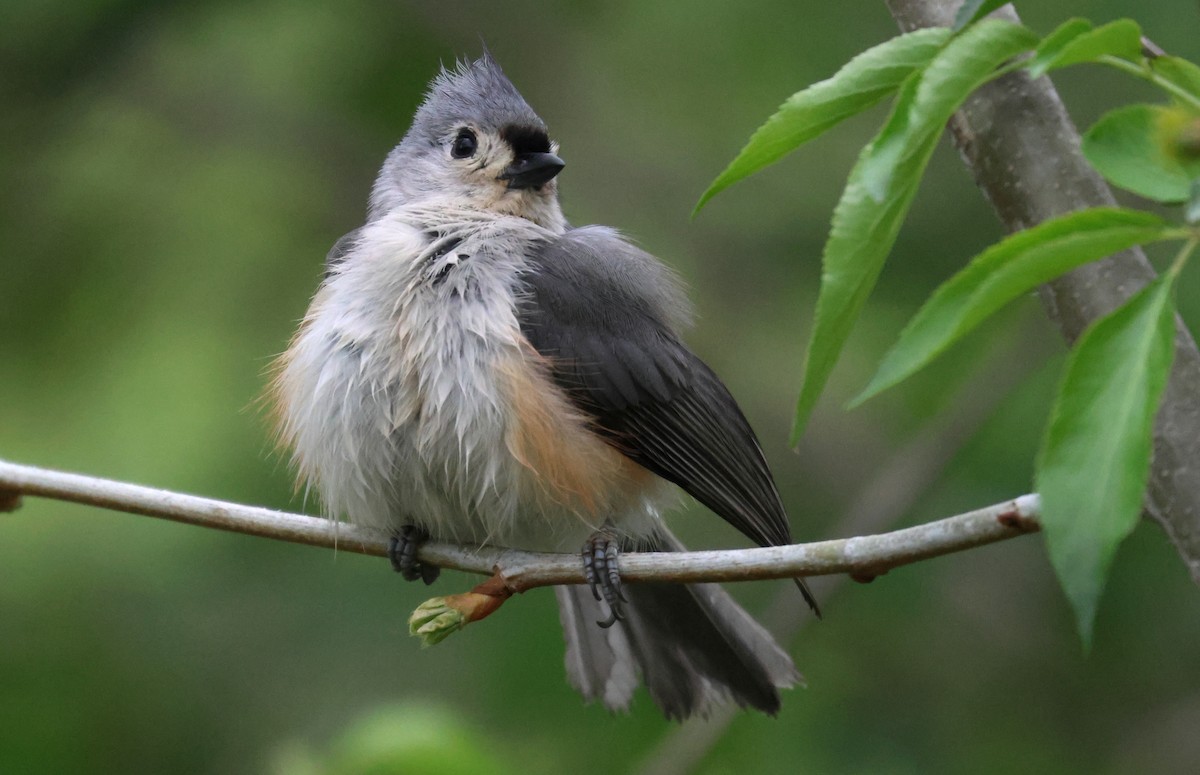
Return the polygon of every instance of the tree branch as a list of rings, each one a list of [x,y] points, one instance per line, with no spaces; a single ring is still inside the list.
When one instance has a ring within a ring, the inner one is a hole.
[[[1039,531],[1040,502],[1035,495],[1025,495],[1009,501],[927,524],[883,534],[769,548],[673,553],[626,553],[619,558],[623,581],[719,582],[847,573],[860,580],[868,580],[899,566]],[[0,503],[15,509],[22,495],[45,497],[263,537],[377,556],[386,555],[389,536],[383,532],[334,521],[0,461]],[[533,587],[584,582],[581,563],[576,555],[529,552],[495,547],[478,548],[431,542],[421,547],[418,559],[445,568],[501,577],[510,591],[522,592]]]
[[[1116,204],[1112,192],[1080,153],[1080,137],[1049,78],[1031,79],[1021,70],[989,83],[972,95],[949,123],[954,140],[972,174],[1007,229],[1017,231],[1073,210]],[[1200,352],[1182,321],[1177,318],[1174,365],[1156,421],[1153,462],[1146,500],[1146,512],[1165,530],[1196,583],[1200,585],[1200,464]],[[1039,293],[1044,306],[1068,342],[1073,342],[1088,325],[1116,308],[1156,277],[1142,250],[1132,249],[1081,267],[1045,285]],[[901,30],[907,32],[921,27],[950,26],[961,0],[884,0]],[[1009,6],[996,13],[1012,21],[1020,21]]]

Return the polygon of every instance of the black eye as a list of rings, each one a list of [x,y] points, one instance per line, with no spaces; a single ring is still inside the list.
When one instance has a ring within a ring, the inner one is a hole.
[[[454,140],[451,147],[451,153],[454,158],[463,159],[468,158],[474,155],[477,149],[477,139],[475,133],[468,129],[462,129],[458,134]]]

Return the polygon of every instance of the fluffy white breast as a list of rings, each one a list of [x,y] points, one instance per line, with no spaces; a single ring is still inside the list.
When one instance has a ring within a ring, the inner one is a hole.
[[[649,525],[655,513],[645,491],[660,490],[649,475],[599,440],[546,378],[542,361],[522,337],[517,316],[520,277],[530,243],[554,235],[522,218],[424,208],[397,210],[365,227],[357,245],[321,287],[292,345],[282,358],[276,384],[282,438],[292,445],[300,475],[317,486],[328,513],[384,529],[417,523],[442,539],[546,549],[573,549],[606,518]]]

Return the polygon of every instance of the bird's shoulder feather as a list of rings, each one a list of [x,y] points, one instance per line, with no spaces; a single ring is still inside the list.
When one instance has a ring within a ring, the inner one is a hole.
[[[790,543],[790,531],[779,496],[755,435],[728,390],[708,366],[682,342],[678,330],[687,317],[686,304],[671,273],[657,260],[620,237],[616,232],[600,227],[583,227],[537,244],[528,257],[527,270],[523,275],[519,319],[523,335],[549,363],[553,380],[592,421],[594,429],[629,458],[681,487],[762,546]]]

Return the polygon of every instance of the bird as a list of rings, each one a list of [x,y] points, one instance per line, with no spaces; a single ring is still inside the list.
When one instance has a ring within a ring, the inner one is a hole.
[[[387,155],[370,194],[366,222],[337,241],[326,257],[324,276],[297,331],[276,364],[272,386],[280,443],[290,449],[299,480],[316,487],[326,514],[390,533],[393,565],[407,578],[433,582],[439,570],[416,559],[425,540],[579,553],[589,584],[556,586],[569,682],[586,698],[615,711],[627,710],[641,683],[667,718],[684,719],[730,702],[775,716],[781,705],[780,691],[802,681],[789,654],[726,591],[714,584],[620,583],[619,552],[683,550],[663,519],[685,491],[761,546],[791,544],[789,521],[758,440],[726,386],[682,340],[692,314],[678,278],[665,265],[611,227],[568,224],[558,200],[558,175],[565,165],[546,127],[487,51],[439,70],[399,144]],[[795,580],[818,617],[817,603],[801,579]]]

